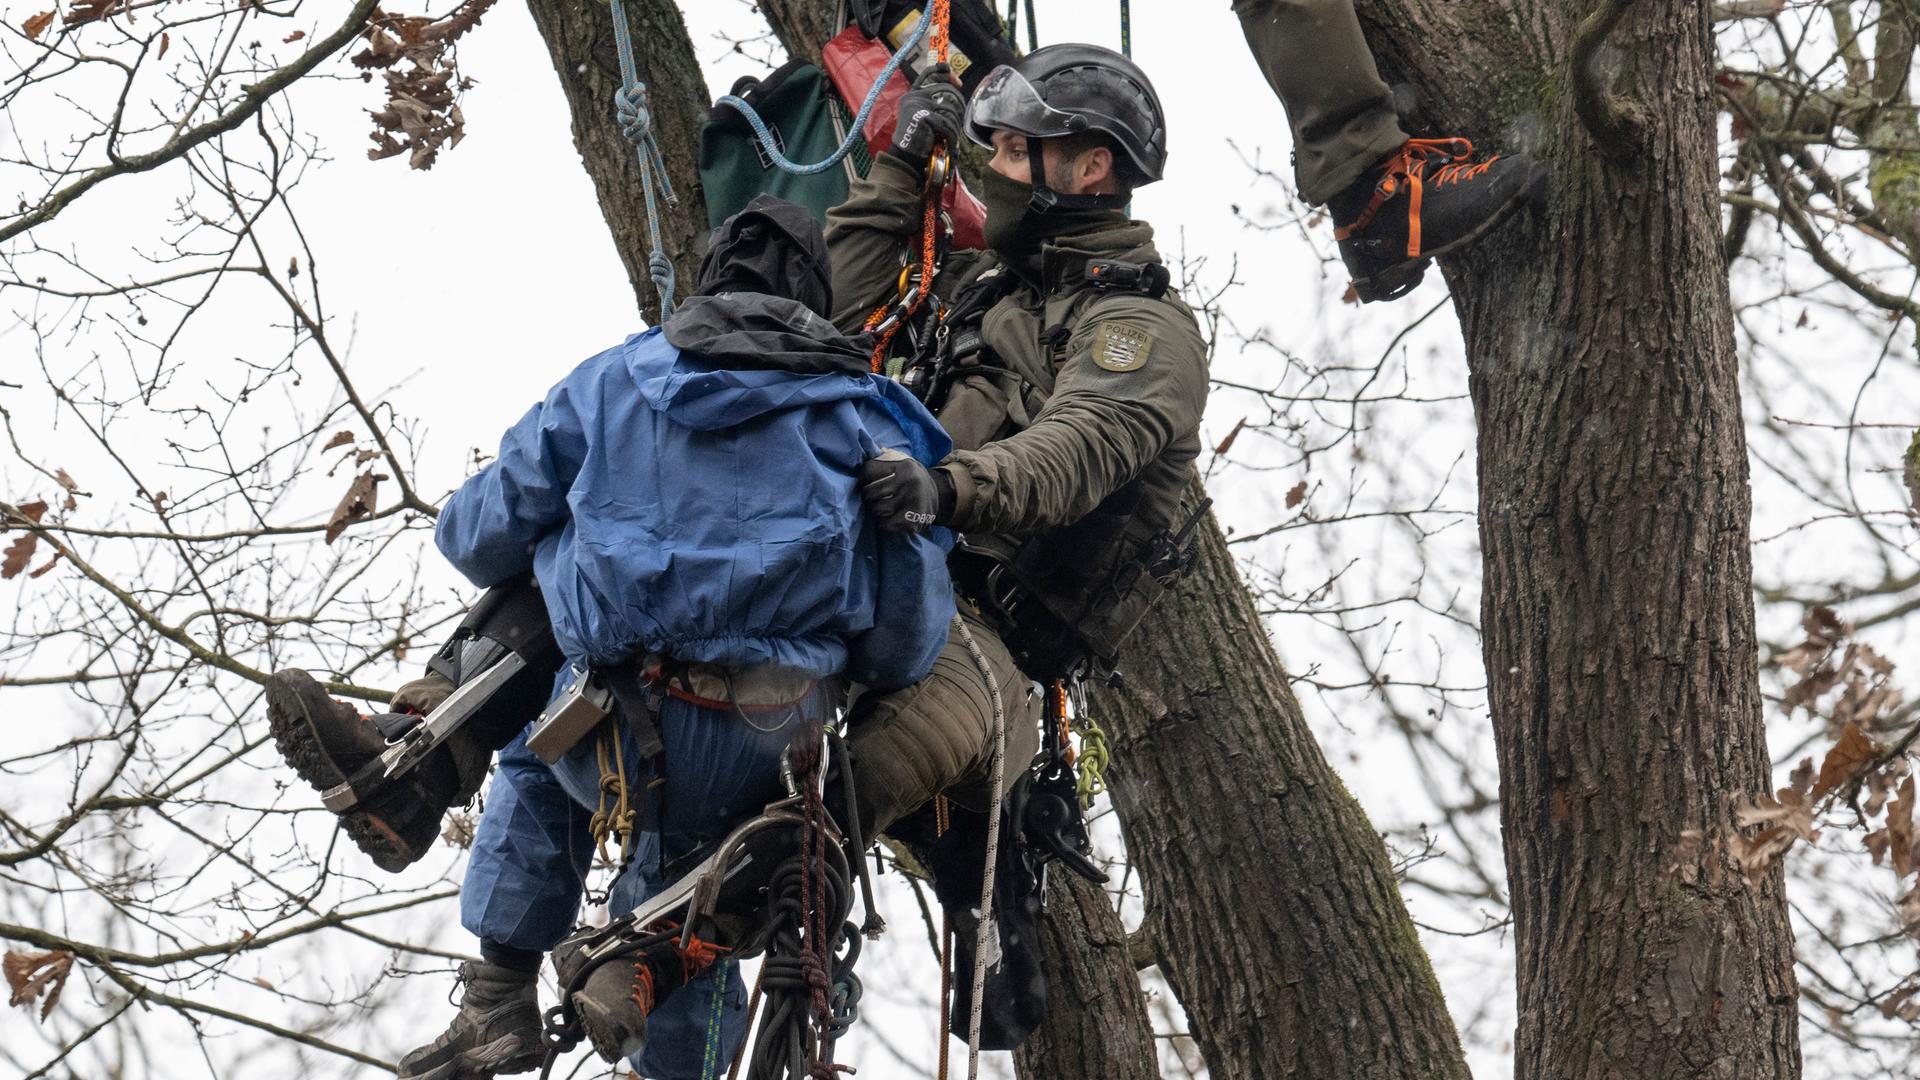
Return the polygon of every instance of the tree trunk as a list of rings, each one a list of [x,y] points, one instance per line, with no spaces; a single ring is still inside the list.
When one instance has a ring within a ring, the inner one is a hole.
[[[623,135],[615,119],[615,93],[622,86],[609,5],[579,0],[529,0],[529,8],[547,45],[570,108],[574,140],[644,314],[650,322],[658,322],[659,303],[647,269],[652,246],[636,149]],[[699,131],[711,98],[682,17],[671,0],[641,0],[625,4],[635,43],[637,73],[648,88],[653,125],[679,205],[675,210],[660,202],[663,247],[676,267],[678,294],[684,297],[696,281],[706,233],[706,211],[697,169]]]
[[[1422,1080],[1467,1076],[1454,1028],[1391,875],[1383,846],[1360,808],[1329,769],[1304,722],[1217,526],[1206,523],[1200,568],[1130,645],[1127,665],[1137,691],[1102,697],[1100,714],[1116,741],[1115,801],[1142,877],[1162,967],[1187,1010],[1191,1030],[1216,1078],[1312,1076],[1317,1080]],[[1048,939],[1054,1016],[1018,1060],[1024,1077],[1152,1076],[1153,1051],[1136,975],[1112,918],[1089,907],[1100,895],[1083,889],[1067,903],[1056,889],[1050,897]],[[630,151],[606,115],[613,86],[610,34],[579,16],[583,6],[602,24],[599,5],[573,0],[532,0],[574,113],[576,137],[639,294],[647,296],[644,251],[629,244],[633,223],[645,221]],[[834,25],[835,0],[766,0],[761,7],[781,41],[796,54],[814,56]],[[681,72],[694,60],[671,0],[628,0],[637,25],[647,22],[654,63]],[[670,117],[664,87],[655,93],[661,142],[677,181],[690,171],[700,111],[690,102]],[[570,75],[598,47],[606,57],[595,79]],[[1272,877],[1245,874],[1249,865],[1276,868]],[[1219,804],[1258,812],[1218,815]],[[1094,993],[1097,978],[1109,979],[1108,992]]]
[[[1096,703],[1113,745],[1112,788],[1131,858],[1146,887],[1147,921],[1162,972],[1176,991],[1212,1075],[1231,1078],[1310,1077],[1332,1080],[1446,1080],[1469,1077],[1452,1020],[1396,885],[1382,840],[1329,766],[1311,735],[1219,528],[1210,518],[1201,529],[1197,569],[1152,612],[1127,649],[1125,692],[1098,694]]]
[[[1018,1076],[1031,1078],[1101,1078],[1105,1080],[1158,1080],[1157,1051],[1125,930],[1104,890],[1057,866],[1050,871],[1041,933],[1050,1004],[1046,1021],[1013,1056]]]
[[[1585,1],[1458,4],[1451,0],[1374,0],[1362,9],[1385,65],[1419,87],[1435,131],[1498,139],[1531,126],[1553,172],[1549,210],[1508,228],[1446,268],[1463,326],[1478,424],[1484,651],[1502,779],[1502,816],[1518,953],[1516,1076],[1524,1080],[1709,1077],[1747,1080],[1798,1077],[1797,994],[1780,867],[1752,887],[1716,840],[1735,828],[1731,807],[1769,787],[1750,582],[1750,502],[1730,298],[1719,248],[1710,5],[1702,0],[1641,0],[1598,53],[1584,100],[1568,73]]]

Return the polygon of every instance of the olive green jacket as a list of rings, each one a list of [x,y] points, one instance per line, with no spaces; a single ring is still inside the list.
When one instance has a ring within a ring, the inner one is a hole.
[[[1037,258],[1017,267],[985,251],[956,252],[943,266],[933,291],[950,304],[972,283],[993,274],[1016,273],[1021,283],[986,312],[980,326],[985,348],[959,369],[938,415],[957,449],[941,467],[953,480],[956,502],[951,523],[973,549],[996,549],[1003,562],[1021,550],[1022,578],[1046,582],[1050,607],[1072,624],[1100,616],[1098,592],[1150,537],[1173,524],[1199,445],[1198,429],[1208,388],[1206,347],[1192,312],[1172,291],[1161,297],[1098,290],[1084,276],[1090,257],[1159,263],[1149,224],[1117,220],[1111,227],[1048,243]],[[905,253],[917,250],[922,208],[919,176],[892,155],[881,155],[844,204],[829,211],[827,228],[838,327],[856,333],[872,310],[895,296]]]

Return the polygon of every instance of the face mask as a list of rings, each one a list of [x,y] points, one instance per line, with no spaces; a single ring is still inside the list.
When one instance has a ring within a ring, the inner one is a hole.
[[[1031,184],[1018,182],[991,169],[983,170],[980,196],[985,208],[984,237],[988,248],[1005,256],[1017,258],[1030,254],[1037,249],[1040,241],[1036,229],[1030,228],[1031,206],[1034,190]]]
[[[1084,232],[1101,225],[1120,222],[1125,216],[1118,210],[1102,207],[1056,205],[1042,213],[1031,209],[1035,188],[989,169],[983,172],[980,197],[986,211],[983,233],[989,249],[1009,258],[1020,259],[1035,253],[1043,242]]]

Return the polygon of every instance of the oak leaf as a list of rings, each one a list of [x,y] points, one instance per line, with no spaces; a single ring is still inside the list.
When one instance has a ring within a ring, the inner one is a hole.
[[[0,967],[11,993],[9,1006],[30,1006],[35,999],[45,994],[39,1014],[41,1020],[45,1020],[58,1000],[70,973],[75,958],[73,953],[63,950],[35,953],[26,953],[9,950],[0,961]]]
[[[290,43],[298,41],[304,38],[307,33],[303,30],[295,30],[283,39],[283,43]]]
[[[1827,754],[1820,767],[1818,777],[1811,790],[1811,798],[1816,801],[1862,775],[1880,753],[1880,747],[1856,725],[1849,722],[1843,730],[1838,742]]]
[[[27,18],[21,28],[30,39],[37,40],[52,23],[57,11],[50,10]]]
[[[1302,480],[1287,492],[1285,506],[1290,509],[1299,505],[1305,498],[1308,486],[1306,481]]]
[[[121,6],[121,0],[74,0],[64,18],[65,25],[73,26],[101,20],[114,13],[115,9]]]
[[[9,580],[16,577],[26,569],[36,549],[39,539],[37,534],[29,533],[18,538],[0,554],[0,580]]]
[[[170,33],[163,32],[160,38],[160,42],[158,50],[156,54],[156,60],[163,59],[170,47]]]
[[[383,474],[367,472],[356,477],[329,519],[324,536],[325,542],[332,545],[348,526],[372,514],[376,506],[376,491],[378,482],[388,478]]]
[[[335,433],[322,448],[323,452],[342,446],[349,445],[355,441],[352,432],[348,430],[342,430]]]

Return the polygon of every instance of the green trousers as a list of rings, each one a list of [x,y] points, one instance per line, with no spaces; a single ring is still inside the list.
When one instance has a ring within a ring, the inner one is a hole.
[[[848,731],[850,749],[858,768],[857,799],[864,835],[871,837],[943,792],[958,805],[981,812],[991,804],[990,769],[993,749],[991,697],[978,663],[959,636],[953,632],[928,676],[910,687],[888,694],[864,696],[853,704]],[[961,602],[962,615],[999,687],[1005,718],[1005,785],[1011,786],[1039,750],[1039,700],[1031,680],[1019,671],[998,635]]]
[[[1379,75],[1350,0],[1235,0],[1233,5],[1254,56],[1287,113],[1295,147],[1296,182],[1301,196],[1313,205],[1322,204],[1407,140],[1393,108],[1391,91]]]

